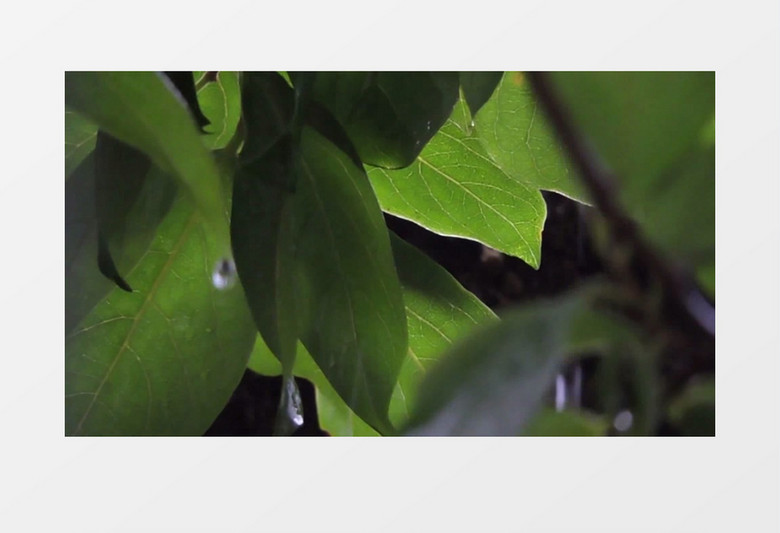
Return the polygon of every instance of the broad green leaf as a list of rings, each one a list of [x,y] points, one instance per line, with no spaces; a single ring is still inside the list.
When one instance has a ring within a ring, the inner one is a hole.
[[[293,148],[289,130],[292,117],[292,94],[280,77],[272,73],[247,73],[242,97],[247,131],[246,143],[251,149],[242,152],[234,185],[231,230],[232,245],[239,277],[242,281],[257,328],[272,351],[281,361],[287,375],[291,372],[295,357],[295,346],[298,335],[293,287],[295,270],[292,199],[296,179],[294,160],[297,156]]]
[[[68,334],[112,288],[113,284],[98,271],[98,241],[95,202],[94,151],[76,170],[65,186],[65,329]],[[108,240],[112,250],[112,256],[119,271],[125,273],[132,269],[147,250],[154,237],[158,225],[169,209],[176,190],[176,184],[156,167],[151,169],[142,182],[140,191],[126,212],[121,231]]]
[[[213,150],[221,149],[226,147],[235,134],[241,115],[241,92],[238,72],[217,72],[215,81],[205,84],[198,90],[197,94],[200,107],[211,124],[204,127],[206,134],[202,140],[207,147]]]
[[[460,86],[468,106],[471,116],[475,116],[481,108],[490,98],[503,76],[503,72],[459,72],[459,78]]]
[[[127,293],[115,287],[66,338],[65,347],[65,431],[67,435],[198,435],[205,431],[224,406],[240,379],[251,351],[256,333],[240,287],[218,292],[211,283],[211,269],[220,249],[205,229],[201,214],[180,194],[159,227],[152,245],[127,277],[136,292]]]
[[[522,434],[528,436],[606,436],[610,423],[602,417],[587,412],[565,411],[558,412],[549,408],[543,408],[532,418]]]
[[[462,287],[447,271],[414,247],[391,233],[394,258],[403,290],[409,336],[409,348],[396,385],[390,407],[390,417],[396,428],[404,424],[413,409],[419,384],[425,373],[452,344],[466,335],[479,324],[497,320],[495,314],[472,294]]]
[[[203,216],[207,231],[212,232],[214,241],[221,249],[220,258],[229,257],[230,247],[226,202],[217,168],[211,155],[202,142],[196,125],[181,95],[166,76],[150,72],[65,72],[65,99],[66,105],[84,114],[113,136],[146,153],[161,168],[172,173],[184,186]]]
[[[382,215],[364,171],[350,157],[312,128],[304,127],[296,150],[293,132],[293,91],[274,73],[253,73],[246,75],[243,104],[248,131],[236,190],[233,233],[239,267],[260,333],[285,366],[292,358],[279,353],[283,334],[285,347],[290,347],[296,322],[297,334],[339,394],[365,420],[386,433],[392,430],[387,417],[387,407],[406,348],[407,335],[401,292]],[[296,299],[292,303],[289,291],[295,288]]]
[[[96,143],[97,127],[94,123],[85,118],[78,113],[71,110],[66,109],[65,114],[65,178],[68,179],[75,170],[94,148]]]
[[[535,415],[566,358],[597,347],[620,349],[627,340],[634,342],[633,331],[620,320],[593,308],[593,302],[604,290],[599,284],[552,300],[539,300],[508,312],[499,323],[483,325],[449,349],[420,383],[417,403],[405,432],[414,435],[520,435]]]
[[[452,343],[465,335],[478,324],[496,319],[495,315],[475,297],[461,286],[448,272],[410,245],[391,234],[393,252],[403,290],[409,338],[409,348],[393,394],[390,406],[390,420],[397,426],[405,422],[413,405],[417,387],[424,373]],[[312,381],[316,385],[320,426],[333,435],[341,436],[376,435],[375,431],[356,415],[338,395],[301,344],[298,344],[294,373]],[[282,371],[265,344],[259,338],[250,361],[250,368],[262,374],[277,375]]]
[[[293,202],[296,260],[299,266],[296,284],[298,317],[301,340],[333,386],[356,413],[378,430],[386,433],[392,431],[387,415],[390,398],[407,349],[407,330],[400,284],[395,269],[387,230],[378,204],[363,169],[356,166],[348,156],[314,130],[306,126],[301,139],[302,169]]]
[[[369,169],[369,176],[383,210],[403,218],[411,220],[437,233],[477,240],[505,253],[521,258],[534,268],[538,268],[541,261],[541,235],[546,213],[546,206],[539,190],[509,176],[491,160],[477,138],[467,134],[451,118],[427,145],[412,166],[401,170]],[[465,102],[460,99],[454,114],[466,106]]]
[[[496,165],[509,176],[521,182],[539,189],[554,191],[579,201],[588,200],[577,176],[569,170],[565,154],[537,103],[530,87],[521,72],[506,72],[491,97],[474,117],[474,133]]]
[[[571,113],[576,125],[619,179],[620,197],[628,212],[638,221],[653,243],[665,250],[670,256],[688,263],[692,270],[701,268],[710,269],[714,266],[714,115],[715,89],[713,72],[578,72],[553,74],[552,80],[566,107]]]
[[[345,128],[362,159],[365,163],[386,168],[402,168],[410,164],[449,116],[458,97],[458,77],[456,73],[438,72],[322,72],[317,75],[313,97],[326,106]]]

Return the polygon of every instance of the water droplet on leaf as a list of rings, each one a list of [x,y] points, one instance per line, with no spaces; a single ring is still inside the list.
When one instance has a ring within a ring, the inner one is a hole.
[[[290,435],[304,423],[304,417],[302,401],[294,376],[285,376],[283,380],[282,396],[280,400],[276,423],[275,434],[280,435]]]
[[[235,265],[232,259],[224,258],[217,262],[217,264],[212,274],[212,282],[215,288],[222,290],[232,287],[235,283],[237,275]]]

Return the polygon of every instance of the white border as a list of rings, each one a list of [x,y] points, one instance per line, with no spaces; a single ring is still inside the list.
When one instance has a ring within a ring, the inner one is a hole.
[[[281,8],[248,1],[174,2],[138,0],[113,8],[106,2],[86,0],[57,3],[14,3],[1,19],[3,171],[0,199],[4,311],[0,409],[3,433],[0,478],[0,529],[7,531],[422,531],[427,532],[522,531],[780,531],[778,408],[778,329],[780,134],[780,8],[775,0],[732,3],[660,0],[643,4],[621,1],[446,2],[294,2]],[[538,69],[715,70],[717,87],[717,437],[700,439],[131,439],[66,439],[62,437],[63,203],[62,185],[63,73],[64,69],[121,69]]]

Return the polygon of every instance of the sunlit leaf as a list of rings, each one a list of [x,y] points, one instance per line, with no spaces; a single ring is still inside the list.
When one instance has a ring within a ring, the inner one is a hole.
[[[495,314],[472,294],[466,290],[443,268],[411,245],[391,233],[394,258],[403,290],[409,336],[409,349],[400,373],[390,406],[391,421],[398,427],[405,423],[414,406],[419,384],[425,373],[440,358],[450,345],[466,335],[479,324],[496,320]]]
[[[208,231],[212,232],[214,241],[222,250],[220,257],[230,257],[230,247],[226,200],[221,185],[220,177],[212,156],[202,143],[198,129],[186,103],[170,81],[165,75],[148,72],[65,72],[65,103],[96,122],[99,127],[118,139],[145,152],[161,168],[172,173],[182,184],[202,214]]]
[[[478,138],[493,162],[509,176],[521,182],[539,189],[554,191],[576,200],[586,200],[583,188],[577,176],[569,169],[565,154],[547,121],[522,73],[516,72],[506,72],[491,97],[474,117],[474,135]]]
[[[197,95],[203,113],[211,123],[203,128],[206,134],[202,139],[208,148],[213,150],[225,148],[236,133],[237,128],[241,115],[241,94],[239,82],[239,76],[237,72],[217,72],[215,81],[205,84],[198,90]]]
[[[411,220],[437,233],[477,240],[505,253],[519,257],[535,268],[539,267],[541,260],[541,234],[546,214],[546,207],[539,190],[509,176],[492,161],[477,138],[463,131],[451,118],[429,142],[412,166],[401,170],[369,169],[369,176],[384,211]],[[461,100],[455,108],[465,107],[465,102]]]
[[[115,287],[81,322],[65,339],[65,432],[69,435],[200,435],[207,429],[224,406],[241,378],[256,335],[240,286],[220,292],[211,283],[211,268],[216,259],[218,246],[211,240],[200,215],[185,198],[179,196],[158,230],[153,244],[126,277],[136,291],[130,294]]]
[[[456,73],[437,72],[322,72],[317,75],[313,96],[328,108],[344,127],[363,161],[368,164],[389,168],[401,168],[411,164],[425,145],[449,116],[458,97],[458,77]]]

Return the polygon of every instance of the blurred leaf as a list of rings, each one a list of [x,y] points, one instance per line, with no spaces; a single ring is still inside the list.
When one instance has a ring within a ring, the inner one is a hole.
[[[65,114],[65,178],[68,179],[74,171],[95,147],[97,131],[97,127],[95,124],[74,111],[66,109]]]
[[[683,435],[694,436],[715,436],[715,382],[713,376],[708,378],[690,383],[680,395],[669,405],[669,417],[673,424],[680,430]]]
[[[503,72],[460,72],[459,75],[460,86],[470,111],[471,116],[476,116],[481,107],[487,102],[493,93],[503,76]]]
[[[217,258],[216,245],[205,230],[200,214],[180,195],[160,226],[152,245],[127,277],[137,292],[127,293],[115,287],[65,339],[65,431],[67,435],[198,435],[204,432],[223,408],[242,376],[256,333],[240,287],[218,292],[211,283],[211,268]]]
[[[203,139],[206,146],[213,150],[225,148],[236,133],[241,114],[241,92],[238,72],[229,72],[224,71],[216,73],[216,81],[204,84],[198,91],[197,96],[200,107],[210,123],[204,129],[206,134]]]
[[[465,289],[442,267],[411,245],[391,233],[394,258],[403,290],[409,336],[409,348],[396,385],[390,407],[390,420],[398,427],[405,423],[413,409],[419,384],[425,373],[452,344],[466,335],[479,324],[497,320],[495,314],[472,294]]]
[[[451,118],[427,145],[413,165],[408,168],[399,170],[369,169],[369,176],[384,211],[411,220],[439,234],[462,237],[479,241],[505,253],[521,258],[534,268],[538,268],[541,261],[541,234],[547,209],[538,188],[527,185],[509,176],[493,163],[478,140],[464,132]],[[465,108],[465,101],[459,100],[454,113]]]
[[[293,203],[296,257],[299,267],[296,283],[298,316],[301,340],[335,388],[356,413],[378,430],[385,432],[391,431],[387,415],[388,403],[407,349],[407,331],[400,285],[394,266],[387,229],[377,202],[362,168],[356,167],[349,157],[315,131],[306,127],[301,138],[302,172]]]
[[[82,320],[96,304],[112,290],[113,283],[106,279],[98,270],[98,239],[95,200],[94,151],[76,170],[65,186],[65,329],[67,334]],[[121,231],[108,241],[112,247],[114,261],[119,271],[128,272],[134,267],[152,242],[158,225],[169,209],[176,190],[176,184],[156,168],[152,168],[142,182],[141,190],[134,199],[131,206],[127,206]]]
[[[538,107],[531,88],[520,72],[506,72],[492,96],[475,116],[474,121],[475,126],[474,133],[494,163],[510,177],[535,188],[557,192],[579,201],[587,201],[586,196],[577,176],[569,170],[565,154],[542,112]]]
[[[217,168],[211,155],[200,140],[198,131],[188,108],[178,92],[166,76],[149,72],[65,72],[65,96],[66,104],[98,123],[99,127],[118,139],[146,153],[161,168],[172,173],[184,186],[201,212],[208,231],[212,233],[212,238],[221,249],[220,257],[229,257],[230,247],[226,202]]]
[[[629,213],[640,223],[650,239],[670,255],[688,263],[691,269],[710,268],[714,263],[714,118],[715,88],[713,72],[578,72],[553,74],[552,79],[566,106],[571,111],[576,124],[620,180],[620,196]]]
[[[507,312],[499,323],[482,326],[448,350],[420,383],[417,403],[407,428],[408,435],[519,435],[536,413],[566,358],[597,347],[618,349],[626,339],[633,341],[632,332],[619,319],[594,309],[592,304],[604,290],[599,284],[552,300],[539,300]]]
[[[412,163],[425,145],[448,118],[458,97],[458,77],[456,73],[437,72],[322,72],[317,75],[313,96],[328,108],[344,127],[363,161],[368,164],[389,168],[403,168]]]
[[[609,422],[601,417],[588,413],[583,412],[565,411],[557,412],[552,409],[546,408],[539,411],[531,420],[522,434],[528,436],[605,436],[610,426]]]
[[[412,435],[518,435],[534,414],[564,361],[570,320],[579,304],[575,299],[539,303],[522,308],[495,325],[481,328],[448,351],[434,369],[426,375],[420,386],[416,410],[412,414],[407,432]]]

